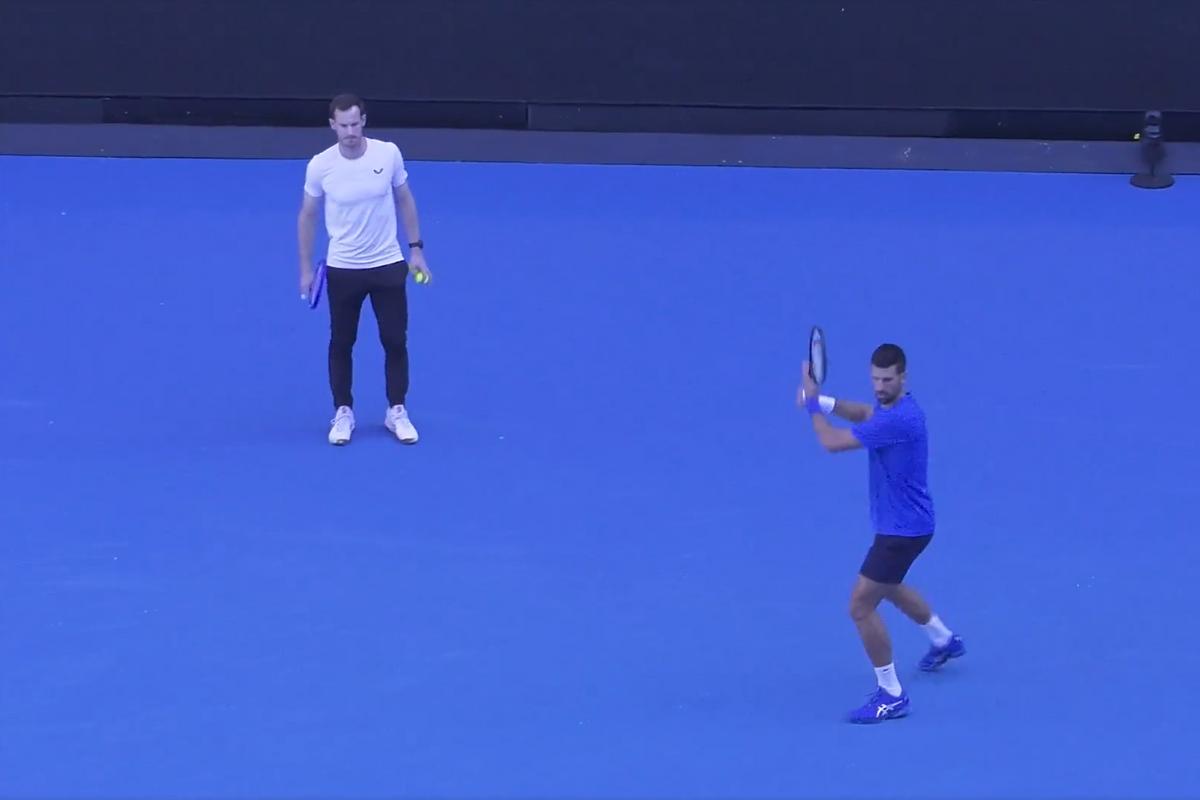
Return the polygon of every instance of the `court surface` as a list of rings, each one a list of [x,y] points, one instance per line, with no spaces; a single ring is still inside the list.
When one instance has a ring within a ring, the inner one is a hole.
[[[0,796],[7,798],[984,798],[1187,797],[1200,777],[1193,741],[1200,648],[1189,591],[1195,585],[1198,427],[1189,421],[1200,386],[1193,322],[1200,293],[1200,184],[1189,178],[1162,194],[1133,190],[1122,176],[409,163],[435,284],[411,287],[412,416],[423,440],[406,449],[384,431],[382,354],[368,305],[355,359],[358,431],[346,449],[327,445],[326,307],[312,313],[297,298],[294,230],[304,162],[40,158],[0,158],[0,239],[5,247],[0,540]],[[873,675],[847,614],[848,592],[869,538],[865,454],[823,454],[793,400],[809,324],[816,321],[830,337],[830,394],[866,400],[870,349],[891,340],[908,350],[911,390],[928,411],[939,534],[910,576],[971,651],[939,675],[916,672],[925,634],[886,608],[912,716],[865,729],[840,720],[874,688]]]

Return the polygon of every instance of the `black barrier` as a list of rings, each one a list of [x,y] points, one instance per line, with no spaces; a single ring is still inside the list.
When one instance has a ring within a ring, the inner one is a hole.
[[[1119,135],[1146,110],[1200,111],[1195,51],[1200,38],[1200,2],[1172,0],[1140,5],[1116,0],[519,0],[46,0],[0,3],[0,94],[9,98],[8,117],[17,114],[11,98],[108,98],[97,110],[108,119],[302,124],[335,92],[354,89],[406,124],[555,129],[620,129],[657,113],[654,128],[690,130],[752,125],[764,132],[807,126],[830,109],[842,112],[840,127],[879,125],[878,110],[908,111],[909,128],[928,128],[929,135],[956,135],[953,127],[977,127],[999,112],[996,134],[1004,135],[1004,115],[1129,112],[1113,133]],[[741,109],[733,124],[727,109]]]

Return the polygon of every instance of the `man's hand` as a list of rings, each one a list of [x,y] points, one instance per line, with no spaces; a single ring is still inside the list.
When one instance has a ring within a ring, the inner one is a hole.
[[[303,299],[308,300],[314,279],[314,272],[311,266],[306,262],[302,261],[300,265],[300,275],[299,280],[300,294]]]
[[[433,278],[432,274],[427,265],[423,253],[422,248],[412,248],[410,252],[408,260],[410,271],[414,276],[423,276],[424,282],[431,282]]]
[[[802,367],[802,383],[797,395],[797,402],[798,406],[805,407],[806,397],[820,397],[820,386],[811,378],[810,362],[804,361]]]

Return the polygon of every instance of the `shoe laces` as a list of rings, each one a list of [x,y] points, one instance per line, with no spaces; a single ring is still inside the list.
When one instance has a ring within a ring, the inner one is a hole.
[[[875,690],[868,694],[868,700],[871,705],[889,705],[898,701],[900,697],[891,694],[881,686],[877,686]]]

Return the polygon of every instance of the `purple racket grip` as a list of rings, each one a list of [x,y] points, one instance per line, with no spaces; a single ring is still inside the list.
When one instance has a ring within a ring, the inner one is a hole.
[[[318,263],[311,286],[308,293],[308,301],[310,309],[314,309],[318,306],[322,294],[326,277],[326,265],[323,260]]]

